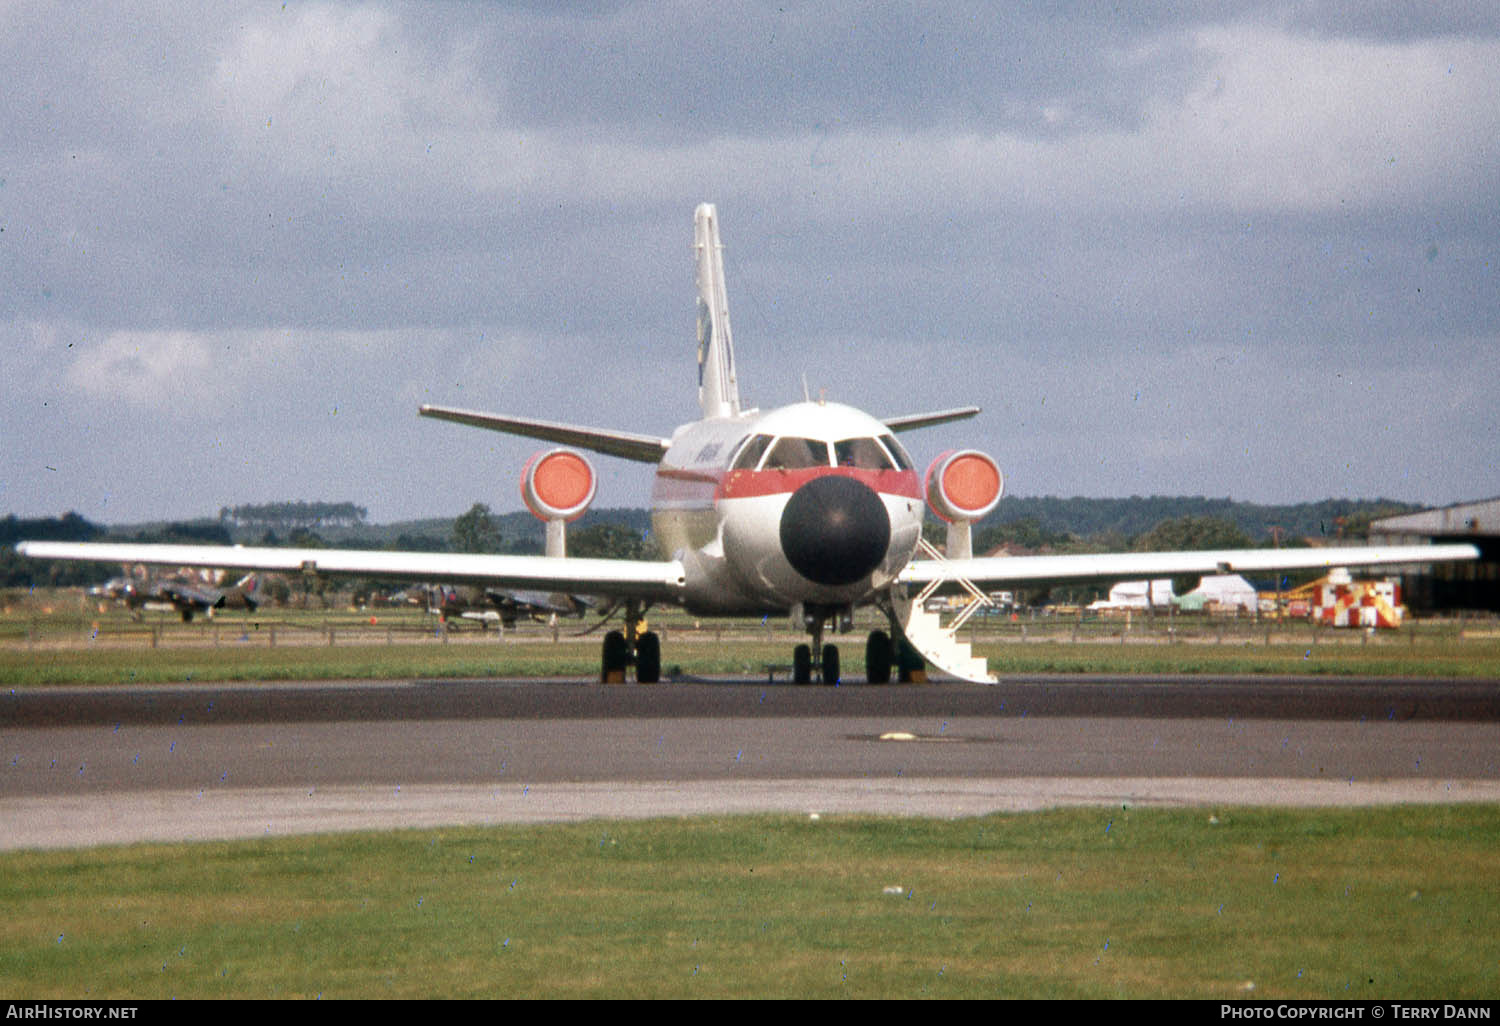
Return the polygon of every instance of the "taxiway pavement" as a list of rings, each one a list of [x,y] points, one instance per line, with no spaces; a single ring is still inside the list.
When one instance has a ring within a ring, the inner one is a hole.
[[[799,687],[738,682],[609,686],[558,681],[441,681],[20,689],[0,694],[0,847],[13,849],[238,837],[358,829],[753,812],[959,816],[1077,804],[1381,804],[1401,802],[1500,801],[1500,682],[1387,679],[1056,678],[1011,679],[997,686]]]

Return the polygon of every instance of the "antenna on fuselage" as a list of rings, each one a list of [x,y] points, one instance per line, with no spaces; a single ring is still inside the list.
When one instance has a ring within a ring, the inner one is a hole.
[[[699,204],[695,212],[695,247],[698,291],[698,351],[700,404],[704,418],[734,417],[741,412],[735,369],[716,208],[711,203]]]

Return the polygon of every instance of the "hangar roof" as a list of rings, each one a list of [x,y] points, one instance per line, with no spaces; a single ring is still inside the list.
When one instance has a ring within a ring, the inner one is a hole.
[[[1432,537],[1500,536],[1500,497],[1490,499],[1374,520],[1370,526],[1370,533],[1384,535],[1419,535]]]

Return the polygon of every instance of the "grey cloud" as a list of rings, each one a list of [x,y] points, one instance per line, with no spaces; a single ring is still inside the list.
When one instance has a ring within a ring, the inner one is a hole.
[[[147,3],[86,8],[65,21],[29,3],[0,8],[0,264],[12,399],[0,420],[13,448],[0,466],[0,507],[31,515],[73,508],[108,520],[212,512],[222,503],[288,497],[360,500],[380,519],[514,503],[513,477],[529,446],[417,421],[418,402],[449,402],[658,432],[692,416],[691,207],[702,199],[720,203],[744,389],[764,406],[800,396],[800,377],[883,414],[979,401],[984,419],[913,438],[919,456],[951,443],[991,447],[1021,493],[1184,491],[1279,499],[1379,493],[1434,501],[1500,492],[1484,446],[1495,426],[1471,383],[1494,368],[1500,195],[1500,37],[1493,17],[1460,5],[1196,4],[1122,14],[1083,2],[1029,7],[808,4],[724,10],[695,4],[227,4],[198,9]],[[645,476],[613,467],[623,502],[645,502]]]

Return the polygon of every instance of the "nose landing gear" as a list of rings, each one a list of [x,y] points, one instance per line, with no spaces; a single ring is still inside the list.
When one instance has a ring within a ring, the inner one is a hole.
[[[815,675],[822,684],[835,685],[841,683],[841,666],[838,646],[822,642],[825,626],[833,619],[841,630],[847,630],[852,614],[848,607],[838,608],[813,608],[805,610],[802,617],[804,625],[811,636],[811,643],[796,646],[793,655],[793,682],[797,684],[811,684]]]
[[[822,683],[838,685],[841,681],[840,656],[838,646],[830,644],[820,646],[805,644],[794,647],[793,660],[793,682],[797,684],[808,684],[812,682],[815,672]],[[819,660],[814,659],[814,651],[820,656]]]

